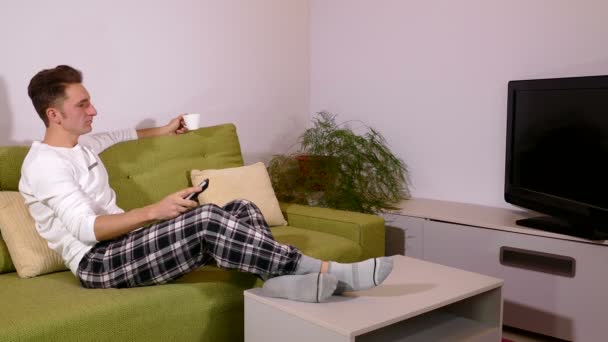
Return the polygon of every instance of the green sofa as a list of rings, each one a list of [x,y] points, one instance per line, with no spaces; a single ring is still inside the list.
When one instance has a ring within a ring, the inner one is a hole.
[[[255,276],[234,271],[221,270],[213,266],[205,266],[167,285],[129,289],[84,289],[69,271],[57,272],[23,280],[17,276],[4,242],[0,239],[0,341],[239,341],[243,339],[243,290],[262,284]],[[173,192],[191,185],[187,173],[192,169],[223,168],[241,166],[243,161],[235,126],[230,124],[200,129],[180,136],[143,139],[118,144],[100,154],[108,171],[112,188],[116,191],[119,206],[127,210],[154,202]],[[289,225],[271,228],[278,241],[299,247],[305,253],[318,258],[352,262],[384,254],[384,220],[377,216],[280,203]],[[29,148],[21,146],[0,147],[0,191],[17,191],[21,164]]]

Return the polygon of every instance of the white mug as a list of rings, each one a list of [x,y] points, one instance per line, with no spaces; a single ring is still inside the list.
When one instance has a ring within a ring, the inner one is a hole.
[[[185,125],[188,130],[195,130],[199,128],[200,117],[200,113],[191,113],[183,115],[183,117]]]

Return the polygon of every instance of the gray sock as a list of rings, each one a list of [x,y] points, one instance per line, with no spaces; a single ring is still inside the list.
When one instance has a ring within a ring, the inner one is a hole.
[[[388,276],[391,272],[393,267],[393,261],[391,257],[382,257],[369,259],[361,262],[348,264],[343,264],[335,262],[330,262],[329,265],[328,273],[334,275],[338,280],[338,286],[336,293],[364,290],[369,289],[381,284]]]
[[[263,286],[263,294],[270,297],[284,298],[297,301],[317,303],[323,302],[335,292],[338,281],[335,277],[329,274],[316,272],[303,275],[287,275],[275,277],[267,280]]]
[[[310,257],[302,254],[298,264],[293,274],[298,274],[319,273],[321,268],[322,262],[321,260]]]

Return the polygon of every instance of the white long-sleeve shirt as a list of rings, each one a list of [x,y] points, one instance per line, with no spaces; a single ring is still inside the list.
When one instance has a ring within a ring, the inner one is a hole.
[[[98,155],[102,151],[114,144],[124,141],[137,139],[137,133],[133,128],[109,133],[92,134],[80,137],[78,144],[72,148],[55,147],[36,141],[32,145],[23,163],[19,188],[31,215],[35,220],[38,233],[48,242],[48,246],[59,254],[74,275],[82,258],[97,242],[94,232],[94,223],[97,216],[125,212],[116,205],[116,195],[109,185],[107,172]]]

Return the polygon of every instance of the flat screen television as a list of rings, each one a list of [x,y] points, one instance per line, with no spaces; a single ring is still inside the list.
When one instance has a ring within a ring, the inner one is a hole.
[[[508,85],[506,160],[505,187],[504,194],[506,202],[548,215],[516,221],[520,225],[595,240],[608,239],[608,76],[579,77],[510,81]]]

